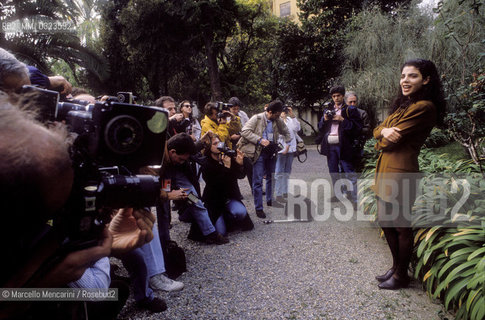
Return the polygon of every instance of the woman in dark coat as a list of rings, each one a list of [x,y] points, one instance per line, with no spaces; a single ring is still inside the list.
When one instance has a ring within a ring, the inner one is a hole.
[[[239,226],[243,230],[251,230],[254,226],[242,201],[242,197],[237,180],[245,177],[243,162],[244,154],[239,150],[235,151],[230,149],[225,150],[229,153],[235,153],[235,156],[230,156],[217,148],[220,142],[218,135],[209,132],[210,141],[205,150],[206,161],[201,168],[203,178],[206,183],[203,193],[202,198],[216,229],[221,235],[226,235],[228,224],[231,226]]]
[[[374,131],[374,137],[378,140],[375,148],[381,152],[377,161],[374,190],[377,196],[378,221],[383,230],[393,258],[393,265],[385,274],[375,278],[380,282],[379,288],[392,290],[407,287],[410,280],[407,270],[413,249],[413,233],[411,228],[409,215],[416,196],[416,174],[419,170],[418,157],[421,148],[433,127],[442,122],[445,110],[445,104],[441,82],[436,67],[430,60],[415,59],[406,62],[401,69],[400,89],[398,96],[394,102],[392,112]]]

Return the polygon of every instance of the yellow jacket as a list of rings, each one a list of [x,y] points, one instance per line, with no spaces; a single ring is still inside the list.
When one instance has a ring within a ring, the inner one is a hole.
[[[237,133],[241,131],[241,126],[240,117],[237,116],[226,124],[219,124],[206,116],[201,120],[201,138],[206,132],[211,131],[219,136],[220,141],[225,142],[228,147],[232,149],[232,144],[230,140],[230,136]]]

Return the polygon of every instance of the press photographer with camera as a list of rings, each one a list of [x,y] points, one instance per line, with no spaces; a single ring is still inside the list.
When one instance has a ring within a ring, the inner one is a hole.
[[[167,132],[168,138],[180,132],[177,132],[177,127],[178,129],[180,123],[185,119],[182,113],[177,113],[175,101],[171,96],[162,96],[155,101],[155,106],[160,107],[168,111],[169,121],[169,126]],[[181,131],[184,132],[186,131]]]
[[[202,198],[217,231],[222,235],[226,235],[228,230],[239,227],[244,231],[252,230],[254,226],[242,201],[242,196],[238,184],[238,179],[243,179],[245,176],[243,164],[244,154],[239,150],[234,150],[227,148],[224,143],[220,141],[217,135],[209,131],[207,137],[208,142],[204,151],[207,160],[201,165],[202,176],[206,184]]]
[[[195,241],[201,241],[210,244],[224,244],[230,241],[218,232],[211,221],[207,210],[200,198],[200,188],[197,175],[194,171],[189,161],[197,152],[196,146],[190,136],[185,133],[180,133],[170,138],[167,143],[166,165],[164,164],[160,173],[161,178],[168,191],[167,195],[169,200],[177,201],[179,217],[180,220],[192,223],[188,238]],[[167,221],[163,216],[158,215],[159,220]],[[163,230],[164,228],[160,230],[161,237]]]
[[[362,121],[356,108],[352,106],[347,106],[344,102],[345,88],[342,86],[335,86],[330,89],[330,94],[333,101],[324,111],[324,115],[321,119],[318,125],[321,138],[321,154],[326,156],[329,170],[334,186],[337,180],[339,172],[343,172],[352,182],[353,190],[346,193],[355,207],[357,199],[355,170],[352,161],[354,156],[353,151],[353,142],[359,135],[362,128]],[[335,195],[331,200],[336,200]]]
[[[180,123],[180,129],[176,129],[177,133],[185,132],[191,136],[194,141],[199,140],[201,135],[201,126],[198,120],[193,117],[192,110],[192,103],[188,100],[183,100],[179,105],[179,113],[183,114],[184,119]]]
[[[104,227],[89,247],[64,247],[64,229],[58,228],[57,221],[69,213],[64,209],[71,195],[74,178],[74,174],[66,140],[67,134],[61,125],[49,130],[19,109],[25,107],[8,104],[4,95],[0,103],[0,155],[2,159],[0,166],[0,191],[4,206],[2,222],[6,227],[0,235],[0,243],[4,256],[8,258],[8,263],[1,264],[0,283],[2,287],[18,288],[20,287],[57,288],[66,286],[78,280],[101,259],[111,254],[120,254],[140,246],[153,239],[152,228],[155,219],[151,213],[143,210],[119,210],[113,218],[109,227]],[[0,308],[0,318],[12,318],[32,311],[27,304],[20,303],[4,303]],[[53,226],[46,222],[53,220]]]
[[[201,124],[202,129],[201,132],[201,136],[210,131],[218,135],[219,139],[223,142],[230,148],[232,148],[231,135],[235,134],[241,130],[241,125],[240,118],[229,111],[230,105],[226,103],[218,102],[209,102],[204,106],[204,111],[205,117],[202,119]]]
[[[241,138],[237,146],[253,163],[253,180],[252,189],[256,213],[259,218],[267,218],[263,210],[262,185],[263,177],[266,173],[266,198],[268,207],[272,205],[272,176],[275,172],[276,156],[278,149],[278,140],[280,135],[284,135],[284,141],[288,144],[291,140],[291,136],[285,123],[280,117],[283,110],[283,103],[277,99],[268,104],[264,112],[254,115],[241,130]]]

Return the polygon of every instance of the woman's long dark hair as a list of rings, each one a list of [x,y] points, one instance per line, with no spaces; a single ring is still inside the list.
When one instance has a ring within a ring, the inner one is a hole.
[[[413,66],[419,70],[422,75],[423,79],[430,78],[429,82],[420,89],[420,90],[409,97],[403,96],[401,87],[400,86],[398,94],[392,105],[391,113],[400,108],[404,108],[420,100],[428,100],[432,101],[436,108],[437,112],[437,124],[442,126],[445,113],[446,105],[442,84],[436,67],[434,63],[428,60],[420,59],[413,59],[405,62],[401,68],[401,73],[405,66]]]

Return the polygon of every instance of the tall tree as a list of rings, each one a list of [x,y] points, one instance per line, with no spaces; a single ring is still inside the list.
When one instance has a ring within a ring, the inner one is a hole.
[[[76,33],[76,14],[64,2],[57,0],[37,0],[35,1],[4,1],[0,7],[0,23],[7,24],[24,23],[24,27],[11,33],[0,30],[0,46],[11,51],[20,59],[39,68],[46,74],[50,74],[49,58],[63,59],[74,71],[76,64],[101,81],[107,78],[108,70],[102,57],[95,52],[81,45],[80,40]],[[37,26],[49,26],[49,29],[29,29],[27,22]]]
[[[326,97],[329,87],[337,82],[341,72],[344,61],[343,48],[345,36],[345,30],[352,16],[359,13],[370,1],[350,0],[299,0],[298,5],[300,9],[299,24],[288,22],[284,24],[278,35],[278,41],[279,45],[275,73],[279,82],[278,96],[286,97],[301,105],[310,106],[317,102],[321,102]],[[395,1],[372,1],[391,13],[399,3],[408,4],[411,0]]]

